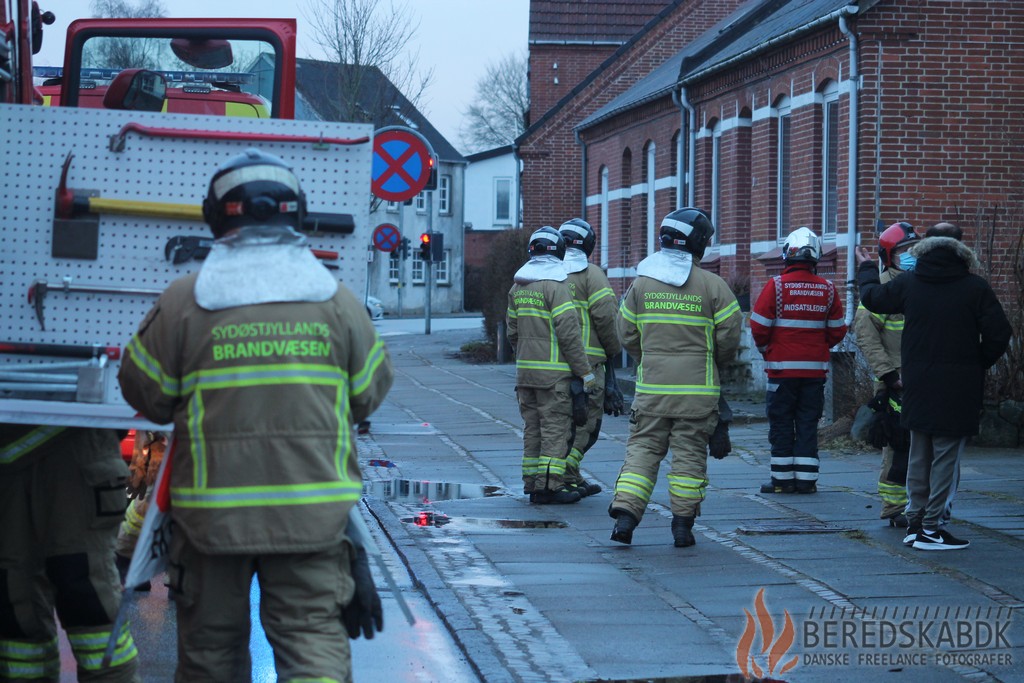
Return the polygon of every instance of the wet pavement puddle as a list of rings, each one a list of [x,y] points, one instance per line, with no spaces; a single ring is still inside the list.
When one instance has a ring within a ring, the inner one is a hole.
[[[422,527],[440,527],[454,523],[456,528],[477,529],[532,529],[555,528],[567,528],[566,522],[550,520],[528,520],[494,519],[463,517],[452,518],[442,513],[427,511],[421,511],[416,516],[400,518],[402,522]]]
[[[500,486],[425,481],[404,479],[377,480],[364,483],[363,494],[389,501],[424,504],[441,501],[481,498],[503,495],[504,491]]]

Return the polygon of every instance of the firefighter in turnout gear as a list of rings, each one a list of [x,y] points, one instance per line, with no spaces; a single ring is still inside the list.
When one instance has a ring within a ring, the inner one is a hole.
[[[566,281],[568,277],[562,262],[566,249],[564,240],[559,232],[545,225],[531,235],[528,248],[530,260],[515,273],[514,283],[509,292],[506,318],[508,339],[515,351],[517,371],[516,391],[524,423],[523,438],[524,444],[522,472],[525,492],[533,503],[575,503],[581,498],[579,489],[567,486],[567,450],[572,429],[570,385],[574,377],[582,380],[585,390],[595,391],[597,382],[582,342],[580,323]]]
[[[120,627],[111,663],[103,667],[104,652],[111,635],[121,598],[121,589],[114,561],[115,537],[127,503],[125,484],[128,471],[121,456],[117,431],[102,429],[4,424],[0,426],[0,637],[0,681],[58,680],[62,676],[56,616],[66,633],[77,664],[77,680],[85,682],[137,682],[138,654],[127,624]]]
[[[857,309],[854,323],[855,341],[864,355],[875,378],[875,390],[882,413],[875,419],[888,420],[894,430],[908,431],[898,425],[898,413],[893,420],[887,414],[902,412],[902,383],[900,375],[901,362],[900,358],[904,316],[900,314],[882,314],[869,312],[861,303]],[[878,482],[878,491],[883,503],[880,518],[888,519],[891,527],[905,528],[908,522],[904,513],[907,503],[906,481],[909,450],[909,432],[904,439],[888,439],[882,450],[882,462]],[[903,254],[920,239],[909,222],[900,222],[889,226],[879,237],[880,283],[885,283],[913,269],[913,264]]]
[[[599,267],[588,260],[595,246],[596,236],[589,223],[580,218],[572,218],[559,228],[566,244],[564,263],[568,277],[567,284],[580,318],[583,344],[596,377],[596,387],[587,394],[587,420],[584,426],[574,426],[574,435],[567,459],[566,484],[575,488],[584,496],[593,495],[601,491],[600,485],[584,480],[579,471],[584,455],[596,442],[599,436],[604,412],[606,363],[622,351],[616,329],[616,298],[605,273]]]
[[[736,298],[722,278],[698,267],[715,229],[705,213],[695,208],[682,208],[667,215],[660,226],[661,250],[639,262],[636,277],[619,308],[618,327],[623,346],[638,363],[635,397],[632,405],[625,461],[618,475],[609,514],[617,520],[610,539],[622,543],[631,544],[633,532],[642,518],[654,488],[660,463],[671,448],[672,460],[668,477],[674,546],[685,547],[695,544],[692,528],[707,486],[707,446],[718,421],[720,386],[719,367],[735,358],[739,346],[742,318]]]
[[[370,614],[380,628],[380,604],[367,604],[365,561],[346,535],[349,514],[362,493],[353,426],[368,417],[384,399],[393,379],[390,357],[361,304],[313,255],[306,239],[292,228],[301,224],[305,203],[297,178],[282,160],[252,149],[222,165],[213,176],[202,208],[216,240],[200,270],[173,282],[148,313],[127,348],[118,379],[127,402],[157,424],[173,422],[175,442],[170,469],[171,516],[174,522],[167,577],[177,607],[178,659],[176,681],[250,681],[250,584],[255,575],[261,590],[261,620],[272,648],[279,681],[351,681],[351,663],[346,624]]]
[[[816,266],[821,254],[821,241],[809,228],[799,227],[787,237],[781,252],[785,264],[782,274],[769,279],[757,300],[750,315],[750,324],[755,344],[764,357],[767,376],[766,406],[771,448],[771,481],[761,487],[761,493],[815,493],[819,470],[817,443],[817,426],[823,412],[825,379],[829,365],[829,350],[844,338],[847,328],[844,320],[842,303],[833,283],[816,274]]]

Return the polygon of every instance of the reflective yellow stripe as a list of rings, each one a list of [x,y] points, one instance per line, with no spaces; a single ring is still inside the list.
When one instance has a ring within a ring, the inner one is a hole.
[[[880,481],[878,483],[878,492],[883,501],[889,505],[905,505],[908,501],[905,487]]]
[[[194,508],[213,509],[220,508],[307,505],[359,500],[361,492],[361,484],[357,482],[347,481],[267,486],[198,488],[171,487],[172,505],[184,508]]]
[[[719,396],[721,387],[713,385],[665,385],[642,382],[638,381],[636,384],[636,392],[642,394],[677,396],[691,395],[710,396]]]
[[[718,312],[714,316],[714,323],[719,324],[734,314],[738,313],[740,309],[738,303],[735,299],[733,302]]]
[[[64,431],[65,427],[53,426],[41,426],[32,430],[16,441],[3,447],[0,451],[0,465],[10,464],[26,454],[39,447]]]
[[[46,641],[0,640],[0,679],[6,680],[29,679],[56,679],[60,674],[60,655],[57,637]]]
[[[646,504],[650,499],[654,486],[654,482],[642,475],[630,472],[622,472],[617,479],[615,486],[615,494],[622,493],[630,494],[638,498]]]
[[[68,639],[73,651],[77,664],[81,669],[89,671],[99,671],[109,667],[103,667],[102,662],[111,633],[110,631],[97,631],[88,633],[68,634]],[[127,622],[121,628],[110,664],[109,668],[118,667],[137,657],[138,653],[136,647],[128,629]]]
[[[705,492],[708,482],[707,480],[669,474],[667,478],[669,483],[669,494],[677,497],[689,499],[703,500],[705,496]]]
[[[523,456],[522,467],[523,476],[533,476],[537,474],[539,469],[539,457],[531,457]]]
[[[570,366],[564,362],[556,362],[533,360],[517,360],[516,365],[517,369],[549,370],[570,371]]]
[[[560,476],[565,474],[566,468],[566,459],[541,455],[538,459],[538,472],[546,471],[551,474]]]

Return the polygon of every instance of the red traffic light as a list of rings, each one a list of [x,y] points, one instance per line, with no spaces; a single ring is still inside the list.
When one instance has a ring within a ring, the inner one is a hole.
[[[421,240],[421,246],[425,246],[430,244],[430,233],[422,233],[420,238]]]

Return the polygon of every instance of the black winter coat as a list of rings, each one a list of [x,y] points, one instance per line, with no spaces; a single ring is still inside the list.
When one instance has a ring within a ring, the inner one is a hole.
[[[978,434],[983,395],[984,374],[1006,350],[1011,336],[1011,328],[1003,309],[986,280],[970,271],[978,262],[972,250],[952,237],[930,237],[913,246],[909,252],[918,258],[915,270],[881,285],[876,263],[861,263],[857,276],[862,303],[870,311],[883,314],[904,313],[905,323],[901,344],[901,374],[904,387],[902,424],[910,430],[941,436],[968,436]]]

